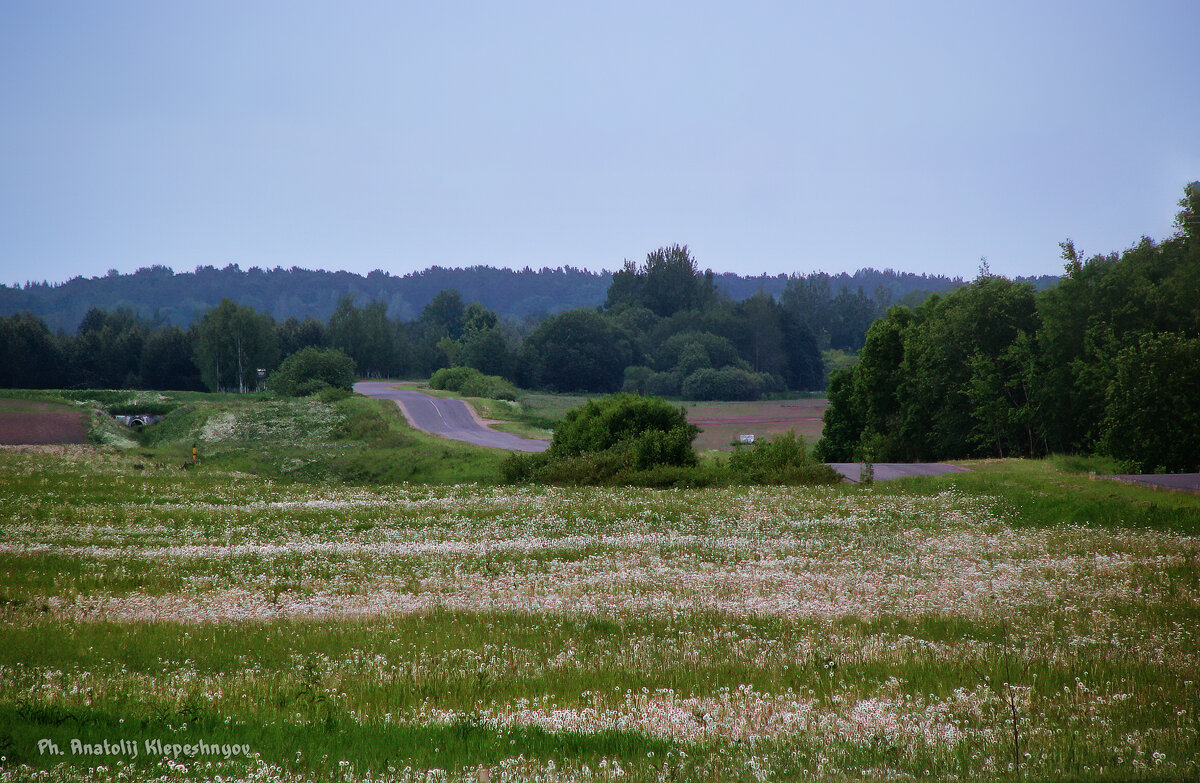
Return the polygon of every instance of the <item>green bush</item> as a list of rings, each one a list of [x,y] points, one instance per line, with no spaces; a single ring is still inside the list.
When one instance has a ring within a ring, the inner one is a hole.
[[[527,454],[518,452],[514,452],[504,459],[500,464],[501,481],[511,484],[535,482],[539,481],[541,471],[550,462],[550,456],[548,452]]]
[[[731,455],[727,463],[727,468],[733,480],[738,483],[767,484],[810,484],[837,483],[841,481],[840,475],[830,467],[818,461],[809,453],[804,440],[790,431],[767,440],[758,441],[753,447],[737,451]]]
[[[308,346],[288,356],[267,381],[268,388],[281,396],[301,397],[331,389],[352,390],[355,361],[339,350],[319,348]]]
[[[486,375],[473,367],[457,366],[437,370],[432,376],[429,383],[431,388],[456,392],[464,396],[514,401],[518,399],[517,389],[508,381],[498,376]]]
[[[623,394],[618,394],[599,400],[591,400],[584,405],[569,411],[555,430],[550,450],[556,456],[561,457],[608,450],[618,446],[633,447],[638,439],[657,437],[644,434],[655,432],[667,435],[678,429],[668,440],[663,440],[656,447],[646,440],[640,447],[647,454],[661,446],[663,458],[672,460],[664,464],[693,464],[696,458],[690,444],[699,429],[688,423],[684,409],[673,406],[660,398]],[[678,448],[679,442],[685,442],[685,448]]]
[[[693,425],[676,426],[667,432],[660,430],[649,430],[641,433],[631,444],[634,468],[644,470],[657,466],[687,466],[696,464],[697,458],[691,444],[698,430]]]
[[[474,368],[462,366],[443,368],[434,372],[429,382],[430,388],[460,392],[465,384],[470,383],[473,379],[481,377],[482,373]]]
[[[573,485],[634,484],[653,486],[677,484],[685,472],[698,464],[691,442],[699,430],[687,422],[685,411],[658,398],[619,394],[608,398],[591,401],[569,412],[556,428],[550,449],[543,454],[509,456],[501,466],[501,478],[508,483],[530,482]],[[679,469],[674,472],[653,472],[662,467]]]

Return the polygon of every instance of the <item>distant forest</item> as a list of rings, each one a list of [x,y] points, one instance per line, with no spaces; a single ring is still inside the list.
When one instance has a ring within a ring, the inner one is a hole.
[[[917,306],[926,298],[964,286],[963,280],[867,269],[854,274],[744,277],[702,270],[685,245],[653,250],[640,265],[630,262],[614,273],[597,274],[571,268],[515,271],[480,267],[462,270],[432,269],[402,277],[288,270],[201,269],[180,275],[159,267],[54,285],[34,284],[0,291],[5,309],[18,311],[0,318],[0,387],[129,388],[251,390],[289,356],[306,347],[338,349],[351,358],[361,377],[427,377],[441,368],[466,367],[531,388],[593,392],[627,391],[693,399],[751,399],[787,391],[823,389],[831,368],[851,362],[872,323],[894,305]]]
[[[93,308],[111,312],[123,309],[156,323],[186,328],[226,298],[283,322],[287,318],[328,320],[346,296],[361,302],[382,302],[390,319],[414,321],[441,290],[456,289],[465,302],[477,302],[504,319],[538,318],[572,309],[603,305],[614,274],[608,272],[596,273],[570,267],[514,270],[477,266],[461,269],[435,267],[401,276],[375,271],[364,276],[355,273],[274,268],[241,270],[236,264],[219,269],[209,265],[178,273],[165,266],[151,266],[126,275],[112,270],[102,277],[77,277],[62,283],[31,282],[15,286],[0,285],[0,315],[31,313],[54,332],[74,332]],[[831,299],[844,289],[893,302],[934,292],[945,293],[966,283],[963,279],[866,268],[851,274],[809,274],[804,279],[820,281]],[[762,292],[779,299],[794,275],[746,276],[718,272],[712,278],[718,292],[738,302]],[[1057,277],[1045,276],[1027,279],[1039,290],[1055,283]]]

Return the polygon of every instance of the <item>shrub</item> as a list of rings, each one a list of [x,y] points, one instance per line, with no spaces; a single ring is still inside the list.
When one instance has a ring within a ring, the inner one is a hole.
[[[631,465],[628,450],[611,450],[555,459],[549,452],[537,454],[513,454],[501,464],[501,479],[508,483],[536,483],[577,486],[584,485],[609,485],[659,487],[702,487],[723,483],[727,477],[710,465],[655,465],[641,470]]]
[[[437,370],[431,378],[429,384],[431,388],[456,392],[465,396],[516,401],[518,396],[516,388],[506,380],[498,376],[486,375],[473,367],[457,366]]]
[[[538,481],[541,470],[549,463],[550,455],[546,452],[529,454],[514,452],[504,459],[500,466],[501,480],[506,483],[522,483]]]
[[[430,388],[454,391],[461,391],[462,387],[483,374],[474,368],[463,366],[457,366],[440,369],[434,372],[429,381]]]
[[[687,422],[685,411],[658,398],[619,394],[602,400],[593,400],[569,412],[556,428],[550,450],[541,454],[509,456],[501,465],[501,478],[508,483],[529,482],[576,485],[613,484],[637,484],[649,486],[675,485],[681,482],[697,486],[701,480],[687,472],[695,468],[697,459],[691,443],[699,429]],[[674,469],[662,473],[661,468]]]
[[[660,430],[649,430],[642,433],[632,442],[632,455],[634,467],[639,470],[645,470],[657,466],[684,466],[696,464],[697,458],[691,444],[698,431],[693,425],[676,426],[667,432]]]
[[[842,480],[840,475],[830,467],[818,461],[808,452],[804,439],[795,435],[793,431],[788,432],[756,443],[752,448],[740,450],[731,455],[727,463],[728,469],[735,481],[757,484],[809,484],[836,483]]]
[[[274,392],[283,396],[300,397],[330,389],[342,389],[349,391],[353,386],[355,364],[353,360],[340,350],[318,348],[310,346],[301,349],[287,357],[276,371],[268,379],[267,386]]]
[[[696,460],[690,444],[699,429],[688,423],[684,409],[673,406],[660,398],[623,394],[618,394],[601,400],[593,400],[569,412],[555,430],[550,450],[557,456],[571,456],[589,452],[606,451],[619,445],[632,446],[647,433],[658,432],[670,436],[671,448],[667,440],[661,441],[662,454],[675,461],[665,464],[690,464]],[[659,447],[644,441],[641,447],[647,453]],[[685,449],[674,448],[681,440],[687,444]]]

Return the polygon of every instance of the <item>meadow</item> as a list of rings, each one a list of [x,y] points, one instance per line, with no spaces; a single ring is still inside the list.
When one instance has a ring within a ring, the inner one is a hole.
[[[467,482],[447,472],[427,481],[355,480],[344,466],[377,451],[392,450],[399,466],[436,447],[369,400],[315,400],[186,404],[127,447],[76,445],[2,448],[0,473],[0,780],[516,781],[1180,780],[1200,777],[1200,498],[1089,479],[1087,460],[977,462],[972,473],[870,486],[742,487],[684,490],[499,486],[486,480],[486,457],[462,457]],[[72,754],[70,740],[138,743],[139,756]],[[145,753],[146,740],[176,746],[246,747],[252,755]],[[64,755],[39,754],[38,740],[51,740]],[[192,442],[199,442],[200,463],[184,468]]]

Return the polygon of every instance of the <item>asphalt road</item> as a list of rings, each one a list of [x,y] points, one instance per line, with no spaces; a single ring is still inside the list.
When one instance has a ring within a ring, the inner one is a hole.
[[[1200,473],[1186,473],[1182,474],[1120,474],[1100,477],[1130,483],[1139,484],[1152,487],[1200,494]]]
[[[941,463],[874,463],[874,480],[880,481],[913,476],[933,476],[951,473],[969,472],[967,468]],[[852,483],[858,483],[861,475],[862,463],[829,463],[835,470]]]
[[[528,452],[545,451],[550,444],[545,441],[530,439],[490,429],[482,424],[462,400],[435,397],[414,391],[393,388],[394,383],[365,381],[354,384],[354,390],[366,396],[392,400],[400,407],[412,427],[440,436],[487,447]]]

